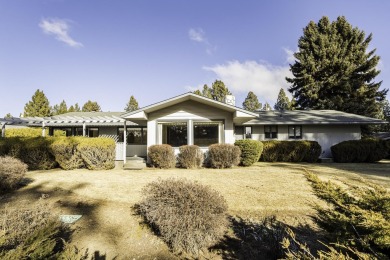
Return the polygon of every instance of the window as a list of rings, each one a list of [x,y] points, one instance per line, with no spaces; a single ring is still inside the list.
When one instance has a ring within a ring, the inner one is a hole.
[[[147,142],[147,131],[146,127],[127,127],[127,144],[146,144]],[[124,140],[124,132],[123,127],[119,127],[121,128],[118,128],[118,142],[123,142]]]
[[[162,127],[162,136],[163,138],[162,143],[164,144],[168,144],[174,147],[178,147],[183,145],[187,145],[187,123],[169,123],[167,124],[163,124]]]
[[[194,122],[194,145],[203,146],[203,147],[211,145],[219,142],[219,123],[206,123]]]
[[[290,139],[301,139],[302,137],[302,126],[292,125],[294,126],[288,126],[288,134]]]
[[[91,137],[98,137],[99,135],[99,129],[97,128],[88,128],[88,136]]]
[[[264,128],[265,138],[272,139],[276,139],[277,137],[278,131],[278,127],[276,126],[264,126]]]
[[[82,127],[80,128],[81,127],[76,127],[75,130],[75,136],[83,136],[83,128]]]
[[[252,127],[250,126],[245,126],[245,139],[251,139],[252,137]]]

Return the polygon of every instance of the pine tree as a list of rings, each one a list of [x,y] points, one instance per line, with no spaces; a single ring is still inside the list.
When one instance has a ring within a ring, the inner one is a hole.
[[[202,96],[202,92],[198,89],[193,92],[194,94]]]
[[[72,105],[69,107],[68,112],[80,112],[81,110],[77,102],[74,106]]]
[[[384,124],[379,127],[379,131],[384,132],[389,132],[390,130],[390,104],[388,100],[384,100],[383,102],[382,100],[381,107],[382,107],[381,110],[381,119],[385,120],[389,123],[385,124]]]
[[[139,109],[139,106],[137,101],[134,97],[133,95],[132,95],[129,100],[127,104],[126,103],[125,111],[128,112],[134,111]]]
[[[3,117],[9,119],[13,118],[14,117],[10,114],[12,113],[8,113]]]
[[[271,109],[271,107],[268,102],[266,102],[263,107],[262,110],[266,111],[270,111]]]
[[[65,101],[63,100],[59,105],[55,105],[52,110],[52,115],[58,115],[67,113],[68,111],[67,105]]]
[[[357,28],[353,28],[347,21],[345,17],[341,16],[331,23],[327,17],[322,17],[317,24],[312,21],[305,27],[303,35],[298,42],[299,51],[294,54],[296,61],[290,67],[293,77],[285,79],[292,84],[289,89],[296,101],[296,106],[301,108],[326,109],[332,109],[374,117],[378,115],[380,108],[379,102],[384,100],[388,90],[378,90],[382,82],[374,82],[375,77],[381,72],[376,69],[380,58],[375,54],[375,49],[369,51],[368,46],[372,39],[372,33],[365,39],[365,33]]]
[[[207,84],[204,84],[202,92],[202,96],[212,99],[213,99],[211,92],[211,89],[209,88]]]
[[[247,96],[242,105],[243,105],[243,108],[249,111],[255,111],[261,109],[262,105],[258,100],[258,97],[251,91],[249,91]]]
[[[24,108],[24,117],[46,117],[51,115],[51,110],[48,99],[47,98],[43,92],[38,89],[37,89],[33,96],[32,95],[32,100],[27,103],[26,104]]]
[[[224,102],[226,95],[231,95],[231,93],[229,90],[221,80],[216,80],[212,85],[210,92],[212,99],[222,102]]]
[[[100,112],[101,110],[100,106],[99,105],[97,102],[95,102],[88,100],[83,106],[82,108],[82,112]]]
[[[285,92],[283,88],[281,88],[278,95],[277,101],[274,106],[274,109],[277,110],[283,111],[286,110],[290,110],[291,103]]]

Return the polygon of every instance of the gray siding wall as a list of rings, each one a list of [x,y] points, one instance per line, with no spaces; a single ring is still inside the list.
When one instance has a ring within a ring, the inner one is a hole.
[[[302,140],[309,140],[316,141],[320,144],[322,148],[322,152],[321,157],[332,157],[330,147],[334,145],[343,141],[350,140],[357,140],[361,138],[361,131],[359,125],[302,125]],[[278,125],[278,139],[266,139],[264,132],[264,126],[252,126],[252,139],[257,140],[295,140],[288,138],[288,126]],[[235,137],[237,141],[238,140],[243,139],[243,135],[239,133],[236,133]]]

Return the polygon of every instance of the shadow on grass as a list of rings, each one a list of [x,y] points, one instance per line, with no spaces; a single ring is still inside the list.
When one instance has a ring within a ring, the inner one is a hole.
[[[210,249],[215,251],[225,259],[229,260],[238,259],[246,260],[279,259],[284,258],[284,250],[281,243],[284,237],[287,237],[286,229],[287,227],[294,231],[294,232],[300,240],[305,242],[311,248],[315,251],[323,246],[316,240],[322,238],[322,234],[318,233],[309,226],[291,227],[279,221],[278,222],[274,216],[264,218],[261,222],[252,222],[239,218],[230,218],[231,222],[231,230],[220,243]]]

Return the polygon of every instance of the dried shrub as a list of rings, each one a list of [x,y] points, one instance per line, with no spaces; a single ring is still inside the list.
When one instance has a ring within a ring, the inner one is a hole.
[[[264,148],[260,160],[268,162],[316,162],[321,154],[321,146],[315,141],[262,141]]]
[[[214,168],[231,168],[232,166],[236,166],[240,163],[240,159],[241,153],[240,148],[231,144],[214,144],[209,146],[208,157],[208,161],[211,167]]]
[[[46,170],[54,168],[57,166],[54,156],[50,153],[50,149],[49,147],[52,139],[43,137],[36,137],[34,138],[20,138],[21,146],[20,159],[27,164],[30,170]]]
[[[378,139],[364,139],[360,140],[351,140],[342,142],[335,145],[331,147],[332,155],[335,162],[345,163],[349,163],[372,162],[376,162],[387,157],[389,150],[387,146],[386,142]]]
[[[61,235],[65,234],[66,229],[50,212],[48,206],[40,202],[38,205],[32,205],[27,208],[8,209],[6,206],[0,210],[0,259],[59,259],[60,251],[63,247],[63,240],[61,239]]]
[[[80,151],[77,150],[77,145],[79,144],[80,138],[68,137],[60,137],[54,139],[50,146],[52,154],[53,154],[60,167],[65,170],[69,170],[82,168],[85,166]]]
[[[77,139],[79,143],[77,146],[77,150],[80,154],[87,168],[91,170],[102,170],[113,169],[115,166],[115,148],[116,146],[115,141],[111,138],[102,137],[92,138],[82,137],[78,137]]]
[[[240,165],[245,166],[250,166],[259,161],[261,154],[263,150],[263,145],[260,141],[248,139],[244,139],[246,140],[236,140],[235,145],[239,147],[241,151],[241,156]]]
[[[228,225],[227,214],[227,204],[222,195],[208,187],[195,182],[184,180],[167,179],[162,181],[161,179],[145,186],[142,191],[143,199],[139,206],[139,212],[154,229],[161,235],[163,240],[176,252],[184,252],[196,255],[202,250],[214,245],[223,238]]]
[[[150,165],[153,167],[160,168],[164,168],[166,169],[175,167],[176,163],[176,159],[173,148],[169,145],[167,144],[163,144],[161,145],[153,145],[148,148],[148,154]]]
[[[198,168],[202,166],[204,158],[203,152],[200,150],[199,146],[195,145],[186,145],[179,147],[179,151],[178,158],[177,158],[179,166],[183,168]]]
[[[0,193],[13,190],[17,188],[21,181],[24,177],[26,172],[27,172],[27,165],[18,159],[6,156],[7,157],[0,157]]]

